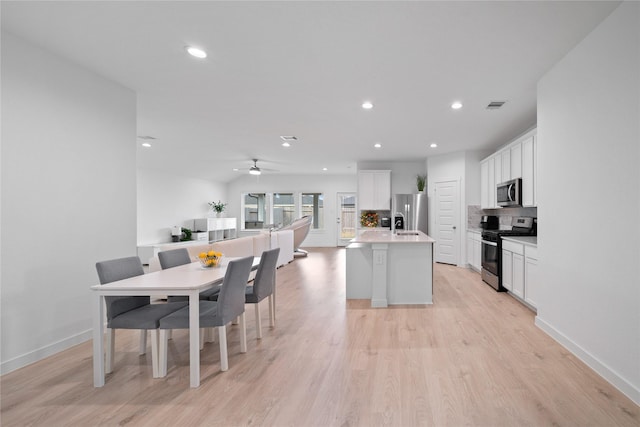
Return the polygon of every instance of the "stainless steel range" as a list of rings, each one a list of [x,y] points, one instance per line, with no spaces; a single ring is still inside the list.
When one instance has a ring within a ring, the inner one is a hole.
[[[501,237],[506,236],[528,236],[537,234],[537,224],[535,219],[531,217],[512,217],[512,228],[508,230],[484,230],[482,233],[482,271],[481,275],[483,280],[498,291],[507,291],[502,285],[502,270],[501,265],[502,241]]]

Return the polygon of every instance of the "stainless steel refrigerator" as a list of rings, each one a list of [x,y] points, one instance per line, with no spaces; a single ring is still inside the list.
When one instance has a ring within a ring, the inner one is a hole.
[[[428,235],[428,224],[427,195],[422,193],[419,194],[394,194],[392,201],[392,217],[394,220],[394,229],[399,229],[400,224],[404,230],[419,230]]]

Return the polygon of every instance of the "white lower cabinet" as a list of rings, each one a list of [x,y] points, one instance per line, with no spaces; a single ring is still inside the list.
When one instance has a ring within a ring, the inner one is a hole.
[[[537,263],[537,248],[527,246],[525,249],[525,267],[524,271],[526,287],[525,301],[532,306],[537,308],[539,292],[538,270]]]
[[[467,231],[467,262],[471,268],[479,272],[481,269],[481,233],[474,231]]]
[[[523,300],[525,292],[524,269],[524,259],[522,255],[515,253],[513,255],[513,293],[517,296]]]
[[[513,265],[512,252],[502,249],[502,286],[509,291],[513,291]]]
[[[537,276],[537,247],[503,239],[502,246],[502,285],[510,292],[519,299],[525,302],[534,309],[537,308],[539,286]]]

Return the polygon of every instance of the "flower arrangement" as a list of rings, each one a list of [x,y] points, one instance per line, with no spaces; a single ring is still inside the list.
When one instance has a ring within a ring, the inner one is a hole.
[[[203,267],[208,268],[216,267],[218,266],[223,254],[212,250],[207,252],[201,252],[198,256],[200,262]]]
[[[360,222],[363,227],[377,227],[379,218],[377,213],[372,211],[364,211],[361,215]]]
[[[218,214],[223,212],[224,211],[227,204],[220,201],[220,200],[217,202],[210,202],[208,203],[213,210]]]

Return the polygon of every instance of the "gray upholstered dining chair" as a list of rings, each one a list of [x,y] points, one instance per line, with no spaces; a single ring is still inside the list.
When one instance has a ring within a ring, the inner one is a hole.
[[[226,325],[239,317],[241,340],[241,353],[246,353],[247,349],[246,340],[246,335],[244,295],[247,282],[254,258],[250,256],[235,260],[229,261],[217,301],[199,301],[200,316],[199,323],[200,328],[208,328],[217,327],[219,332],[219,339],[221,371],[228,371],[228,364]],[[161,377],[165,376],[167,371],[167,331],[174,329],[189,329],[189,307],[185,307],[160,319],[159,358],[159,371]]]
[[[151,340],[153,376],[158,378],[158,329],[160,319],[186,306],[186,302],[177,302],[162,304],[151,304],[149,296],[106,296],[107,334],[105,372],[112,373],[115,350],[115,329],[141,329],[140,354],[144,354],[146,350],[146,331],[151,330]],[[143,275],[144,271],[139,257],[135,256],[104,261],[95,263],[101,285],[141,275]]]
[[[261,320],[259,303],[263,300],[268,297],[269,307],[270,326],[275,327],[275,300],[274,298],[277,261],[279,256],[280,248],[277,248],[265,251],[261,255],[260,263],[257,270],[253,285],[247,285],[245,292],[245,304],[254,304],[255,310],[257,336],[258,340],[262,338],[261,325]]]
[[[158,255],[159,260],[162,270],[182,265],[188,264],[192,262],[187,249],[184,248],[177,249],[159,252]],[[200,292],[200,300],[208,300],[212,296],[216,294],[220,291],[219,286]],[[189,300],[188,296],[168,296],[167,299],[168,302],[188,301]]]

